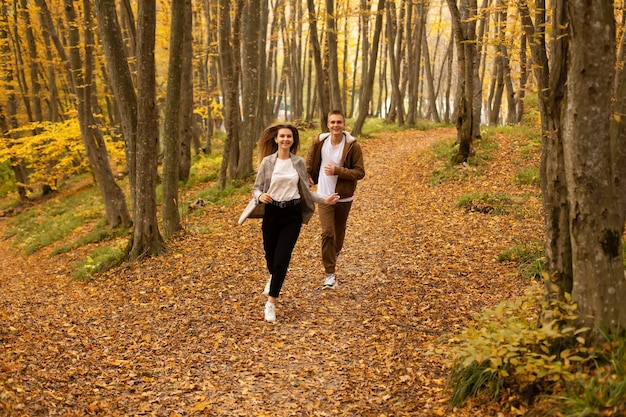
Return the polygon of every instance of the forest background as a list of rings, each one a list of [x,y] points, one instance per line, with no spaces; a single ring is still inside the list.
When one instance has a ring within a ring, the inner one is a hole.
[[[1,4],[0,34],[2,61],[0,168],[4,193],[15,192],[16,201],[6,212],[20,211],[37,197],[57,191],[81,173],[91,172],[102,197],[109,234],[133,230],[122,259],[132,260],[163,253],[166,240],[182,230],[180,189],[190,177],[192,155],[212,154],[216,131],[223,131],[220,165],[215,174],[220,191],[249,177],[253,170],[254,145],[260,129],[278,119],[324,129],[327,111],[338,108],[354,119],[352,134],[360,135],[367,117],[383,117],[387,123],[415,127],[423,120],[454,122],[457,132],[455,163],[470,163],[483,124],[514,124],[533,116],[541,127],[542,146],[541,185],[546,231],[546,274],[553,285],[547,285],[547,300],[576,301],[578,315],[571,318],[588,341],[603,342],[609,336],[621,336],[626,318],[622,236],[626,210],[624,129],[623,8],[621,3],[569,1],[536,2],[474,1],[419,2],[369,1],[282,2],[230,1],[115,2],[110,0],[49,2],[20,0]],[[537,97],[536,113],[528,112],[528,92]],[[480,373],[495,363],[478,363]],[[127,189],[120,187],[121,178],[127,178]]]

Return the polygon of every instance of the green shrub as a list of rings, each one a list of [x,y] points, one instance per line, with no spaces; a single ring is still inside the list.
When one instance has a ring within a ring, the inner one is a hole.
[[[566,301],[546,301],[538,285],[533,287],[515,301],[504,301],[494,309],[486,309],[476,316],[471,324],[451,341],[455,344],[451,375],[449,381],[452,388],[451,405],[459,406],[471,396],[484,395],[490,399],[501,400],[505,389],[513,396],[527,398],[530,402],[535,393],[576,380],[578,366],[595,357],[592,351],[585,346],[585,340],[581,335],[590,329],[578,328],[573,324],[577,321],[576,306],[568,297]],[[539,311],[542,316],[539,321]]]
[[[14,175],[11,169],[9,160],[4,162],[0,163],[0,198],[4,198],[10,193],[16,191],[16,186],[15,182]]]
[[[595,351],[597,357],[592,368],[586,372],[580,372],[579,377],[574,381],[568,382],[565,387],[565,394],[551,396],[552,401],[559,405],[563,415],[584,417],[591,416],[626,416],[626,338],[610,337],[605,336],[608,341]]]

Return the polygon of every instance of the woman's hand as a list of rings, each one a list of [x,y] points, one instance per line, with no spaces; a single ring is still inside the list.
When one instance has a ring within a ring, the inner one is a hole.
[[[339,199],[339,194],[335,193],[331,195],[324,199],[324,203],[330,205],[335,205]]]
[[[259,202],[266,204],[268,204],[272,202],[273,200],[269,194],[268,193],[264,193],[258,198]]]

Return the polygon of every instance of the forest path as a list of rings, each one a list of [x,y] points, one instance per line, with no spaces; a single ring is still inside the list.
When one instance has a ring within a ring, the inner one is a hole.
[[[501,142],[484,171],[465,180],[434,186],[428,183],[437,162],[423,152],[436,142],[454,137],[455,129],[387,133],[363,141],[367,177],[359,183],[337,272],[340,285],[337,290],[322,290],[323,273],[317,215],[302,230],[277,309],[277,324],[268,324],[263,319],[265,273],[259,220],[248,220],[241,227],[235,223],[248,199],[246,195],[232,207],[207,207],[185,219],[187,233],[168,242],[171,251],[164,256],[126,265],[82,283],[70,278],[70,265],[83,255],[78,251],[49,258],[44,252],[26,258],[10,252],[7,241],[0,243],[0,415],[23,416],[135,415],[182,416],[408,416],[475,415],[477,410],[449,410],[446,391],[448,339],[480,309],[521,294],[526,286],[515,265],[495,261],[500,251],[541,238],[541,221],[538,214],[523,219],[463,211],[455,206],[459,197],[473,191],[538,194],[537,190],[510,186],[512,170],[537,161],[523,158],[514,142]]]

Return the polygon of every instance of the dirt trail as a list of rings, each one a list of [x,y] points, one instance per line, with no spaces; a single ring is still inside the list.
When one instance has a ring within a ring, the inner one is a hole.
[[[319,255],[319,229],[316,217],[302,230],[277,310],[278,321],[274,326],[263,321],[265,275],[259,220],[249,220],[241,227],[235,223],[248,198],[244,197],[233,208],[208,207],[202,215],[188,219],[188,233],[169,242],[171,250],[167,255],[116,269],[84,283],[69,279],[69,266],[81,255],[77,252],[51,258],[41,254],[25,258],[9,254],[5,241],[1,243],[0,317],[0,415],[23,416],[133,415],[182,416],[430,416],[467,414],[447,409],[445,390],[446,371],[442,356],[432,353],[478,309],[523,292],[516,268],[493,261],[498,252],[520,240],[536,235],[536,223],[514,224],[508,218],[459,213],[455,200],[477,184],[434,187],[428,184],[433,163],[421,154],[435,142],[455,135],[452,129],[387,134],[363,141],[367,174],[358,189],[349,224],[346,243],[338,264],[339,290],[322,290],[323,272]]]

